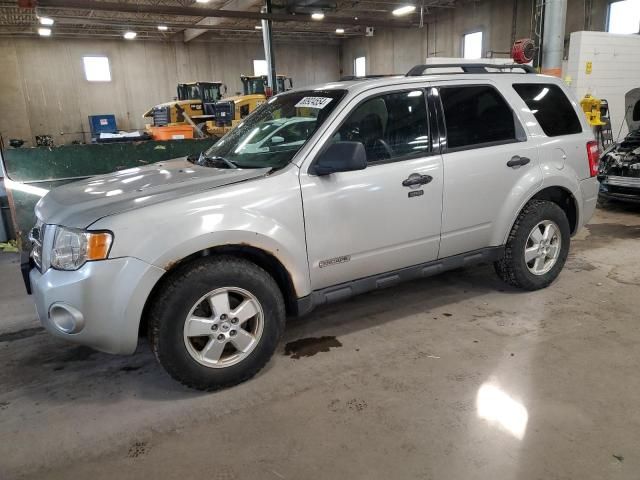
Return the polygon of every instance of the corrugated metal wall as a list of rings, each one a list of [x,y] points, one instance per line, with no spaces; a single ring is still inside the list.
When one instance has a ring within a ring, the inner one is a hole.
[[[34,38],[30,39],[0,39],[0,64],[4,65],[0,79],[0,133],[7,142],[9,138],[21,138],[29,141],[28,145],[34,145],[34,135],[52,134],[57,144],[68,143],[74,140],[88,140],[87,115],[110,113],[115,114],[120,129],[139,129],[144,127],[143,113],[153,105],[170,100],[175,96],[177,81],[220,80],[228,85],[229,94],[241,90],[240,74],[253,74],[253,60],[264,57],[261,43],[215,43],[195,42],[187,44],[176,42],[66,40]],[[339,79],[338,45],[307,45],[277,44],[275,48],[278,72],[293,76],[295,87]],[[108,83],[90,83],[85,80],[81,58],[87,55],[106,55],[110,60],[112,81]]]

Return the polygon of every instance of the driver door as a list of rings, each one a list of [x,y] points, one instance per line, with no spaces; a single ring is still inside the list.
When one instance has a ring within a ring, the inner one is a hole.
[[[312,289],[316,290],[346,282],[415,265],[437,259],[440,239],[442,203],[443,170],[441,156],[433,151],[430,132],[425,89],[411,87],[400,91],[396,85],[392,91],[362,94],[356,105],[343,114],[339,127],[325,136],[324,145],[338,141],[356,141],[364,143],[368,164],[364,170],[335,173],[324,176],[316,176],[308,173],[309,162],[300,177],[303,200],[308,254]]]

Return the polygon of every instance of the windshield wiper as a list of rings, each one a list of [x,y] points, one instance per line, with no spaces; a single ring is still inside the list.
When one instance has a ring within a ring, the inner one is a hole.
[[[222,164],[229,168],[233,169],[237,169],[238,167],[235,163],[223,157],[219,156],[210,157],[205,154],[205,152],[201,152],[197,158],[193,156],[188,158],[189,161],[197,165],[205,167],[218,167]]]

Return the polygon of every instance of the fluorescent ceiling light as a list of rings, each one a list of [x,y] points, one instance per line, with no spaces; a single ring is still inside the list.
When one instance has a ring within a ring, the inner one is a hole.
[[[137,35],[137,33],[132,31],[128,31],[123,34],[125,39],[130,40],[135,39]]]
[[[54,24],[54,19],[47,17],[40,17],[39,20],[40,24],[48,26],[50,26]]]
[[[44,36],[46,37],[51,36],[52,31],[51,30],[50,28],[38,28],[38,33],[40,36]]]
[[[396,16],[400,16],[408,14],[414,12],[417,8],[413,5],[408,5],[400,7],[399,7],[393,10],[392,14]]]
[[[342,28],[336,28],[335,33],[338,34],[344,34],[345,32],[346,31]]]
[[[262,26],[260,25],[255,25],[255,27],[253,27],[257,30],[262,30]]]
[[[323,20],[325,16],[323,12],[314,12],[316,13],[312,13],[311,18],[314,20]]]
[[[163,31],[167,31],[168,29],[169,28],[165,25],[158,25],[158,30]]]

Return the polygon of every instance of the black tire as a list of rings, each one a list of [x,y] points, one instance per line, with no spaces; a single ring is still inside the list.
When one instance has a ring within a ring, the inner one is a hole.
[[[494,263],[495,269],[502,280],[511,285],[528,290],[537,290],[547,287],[557,278],[565,263],[568,255],[570,244],[570,226],[565,212],[556,204],[552,202],[539,200],[530,200],[521,211],[512,228],[506,244],[504,258]],[[560,253],[554,266],[546,273],[542,275],[536,275],[529,270],[525,261],[524,250],[530,233],[537,224],[545,220],[554,221],[560,230],[561,238]]]
[[[244,259],[227,256],[201,258],[180,268],[163,282],[149,309],[149,337],[152,350],[159,362],[174,379],[189,387],[200,390],[212,391],[236,385],[251,378],[263,368],[272,356],[284,331],[285,319],[285,307],[282,293],[273,278],[260,267]],[[244,289],[256,297],[264,314],[262,334],[255,348],[239,363],[223,368],[213,368],[203,365],[194,359],[188,351],[183,336],[185,322],[190,310],[198,300],[209,292],[223,287],[234,287]]]

